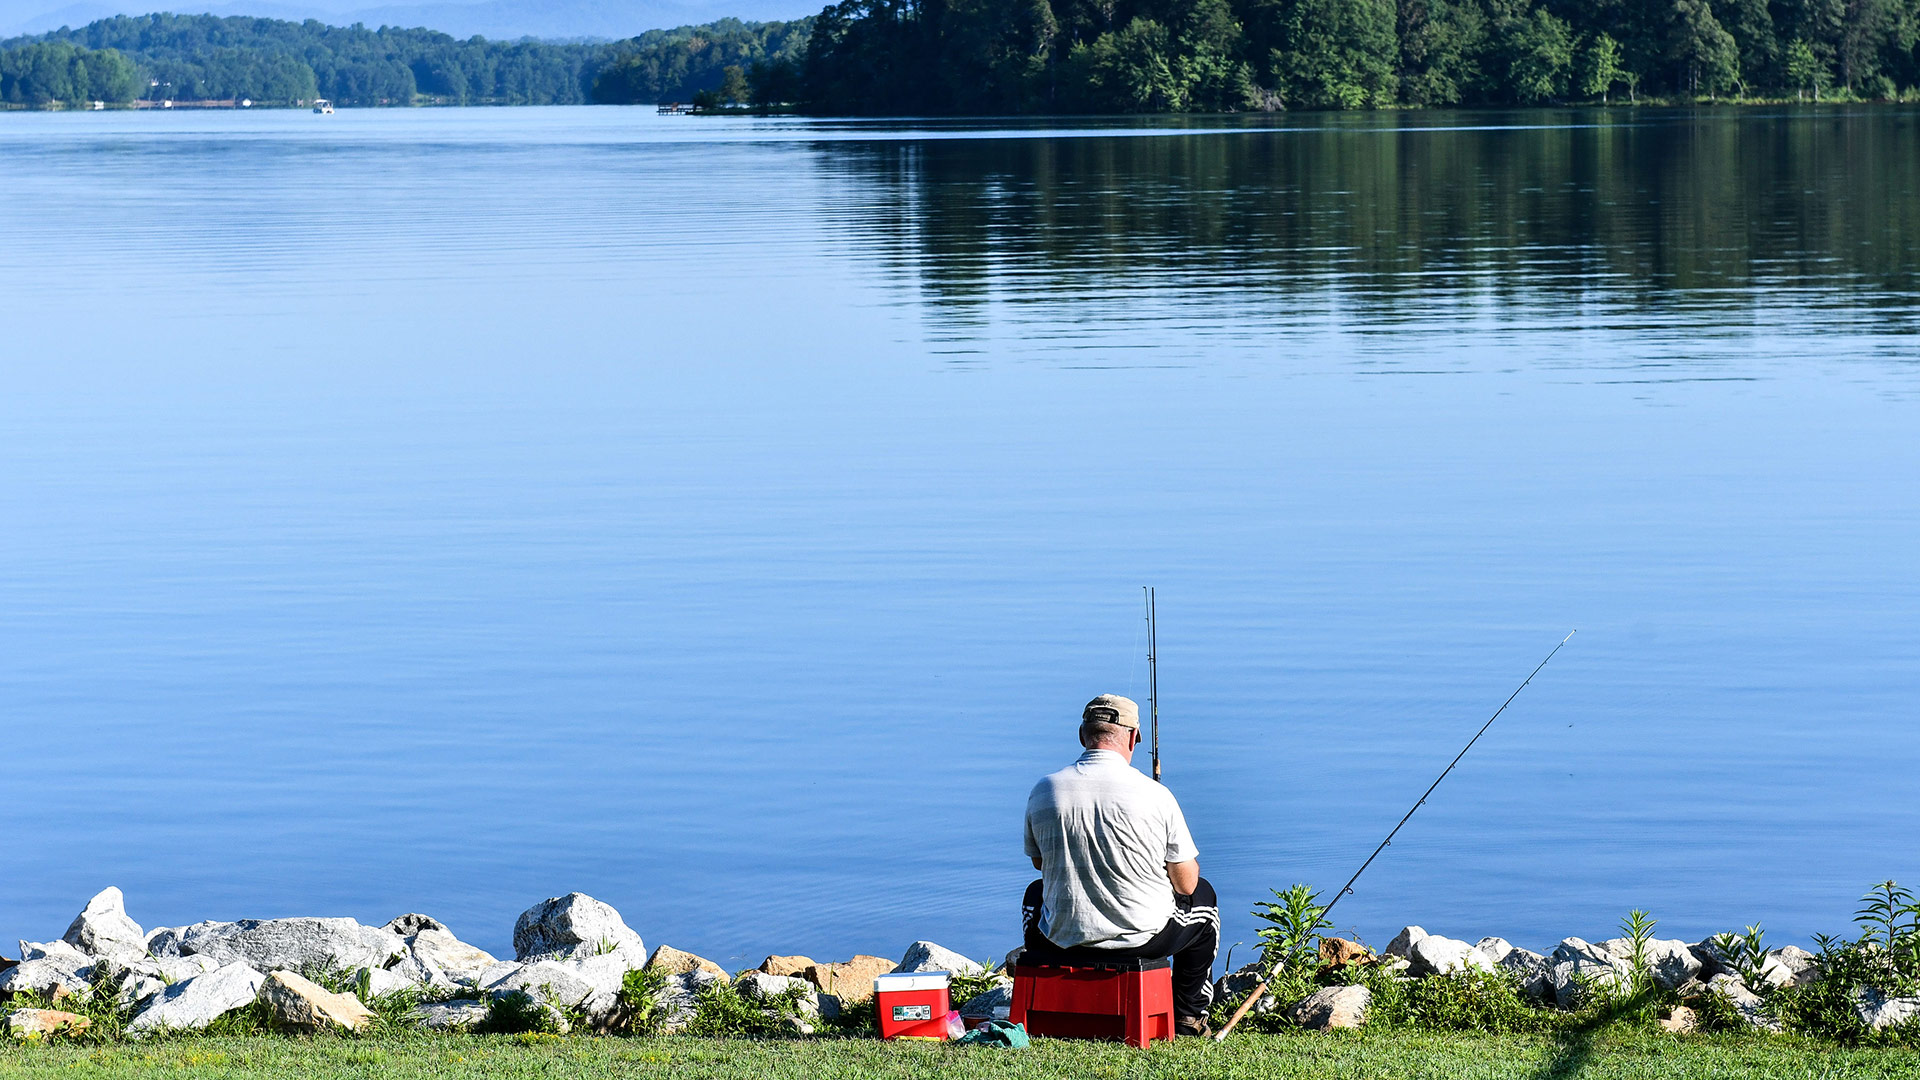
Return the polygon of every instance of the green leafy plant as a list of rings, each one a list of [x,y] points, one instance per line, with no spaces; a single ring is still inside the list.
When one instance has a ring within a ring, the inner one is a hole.
[[[1631,964],[1628,992],[1636,995],[1645,994],[1655,986],[1646,950],[1657,922],[1646,910],[1634,909],[1621,921],[1620,928],[1632,947]]]
[[[621,987],[617,994],[619,1009],[615,1028],[629,1034],[648,1035],[656,1033],[665,1019],[666,1011],[660,997],[669,977],[662,968],[647,967],[629,970],[624,974]]]
[[[493,994],[487,1001],[487,1014],[473,1027],[476,1032],[502,1034],[537,1033],[559,1033],[563,1021],[553,1010],[524,991],[516,990]]]
[[[703,1037],[775,1037],[793,1034],[792,1020],[799,1018],[799,999],[807,990],[794,988],[766,1001],[751,1001],[742,996],[733,984],[715,983],[696,992],[696,1012],[684,1030],[685,1034]]]
[[[1760,924],[1746,926],[1744,934],[1721,933],[1709,939],[1724,961],[1750,989],[1758,993],[1763,993],[1772,986],[1766,976],[1769,960]]]
[[[1418,979],[1408,985],[1406,1007],[1409,1025],[1435,1031],[1467,1031],[1503,1033],[1541,1031],[1552,1024],[1542,1011],[1529,1006],[1521,997],[1513,977],[1507,972],[1487,972],[1471,968]]]
[[[1006,977],[997,964],[988,967],[977,974],[964,974],[956,973],[951,976],[949,994],[953,1007],[957,1008],[977,996],[993,989]]]
[[[1264,902],[1256,905],[1252,914],[1266,924],[1257,931],[1261,946],[1260,969],[1271,977],[1287,972],[1309,971],[1318,964],[1318,943],[1322,930],[1331,928],[1332,923],[1323,916],[1328,906],[1318,903],[1318,894],[1305,884],[1296,884],[1284,891],[1273,891],[1278,902]]]

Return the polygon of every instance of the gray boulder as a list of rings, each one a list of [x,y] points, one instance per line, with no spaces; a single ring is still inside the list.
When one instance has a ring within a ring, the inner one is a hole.
[[[410,1014],[421,1026],[435,1030],[466,1030],[484,1019],[488,1010],[486,1004],[477,1000],[462,999],[418,1005]]]
[[[1427,934],[1413,942],[1407,956],[1411,966],[1409,973],[1417,977],[1451,973],[1472,969],[1491,971],[1495,968],[1475,947],[1464,941]]]
[[[138,959],[147,956],[146,932],[126,914],[121,889],[109,886],[93,897],[69,926],[62,939],[89,955],[117,959]]]
[[[382,968],[406,951],[406,945],[398,935],[345,918],[300,917],[268,920],[241,920],[229,923],[198,923],[183,930],[178,948],[184,954],[209,956],[222,964],[243,963],[262,970],[283,969],[297,971],[329,966],[339,969]]]
[[[894,969],[894,973],[899,974],[945,971],[958,975],[976,975],[984,972],[984,966],[948,949],[929,941],[917,941],[908,947],[902,959]]]
[[[1630,974],[1630,963],[1612,954],[1604,945],[1593,945],[1581,939],[1570,937],[1562,941],[1549,958],[1555,1001],[1562,1008],[1572,1008],[1578,1005],[1591,989],[1613,988],[1622,985]]]
[[[517,959],[523,961],[546,958],[592,955],[623,951],[637,955],[635,966],[645,963],[647,952],[640,935],[627,926],[613,907],[584,894],[576,892],[543,901],[522,913],[516,921],[513,939]]]
[[[424,964],[431,963],[455,983],[478,984],[487,970],[500,962],[485,951],[461,941],[448,931],[441,929],[425,928],[404,939],[412,955]]]
[[[1534,1001],[1543,1002],[1555,999],[1555,985],[1553,977],[1553,965],[1546,957],[1523,948],[1510,947],[1497,964],[1501,970],[1511,973],[1523,995]]]
[[[1698,976],[1703,982],[1722,974],[1734,974],[1734,969],[1729,958],[1710,938],[1689,946],[1690,951],[1701,964]]]
[[[156,958],[177,957],[184,955],[180,946],[186,927],[161,927],[149,931],[145,938],[146,951],[149,956]]]
[[[131,1036],[157,1030],[202,1029],[221,1015],[250,1004],[255,1000],[265,980],[262,973],[241,962],[235,962],[168,987],[136,1015],[126,1030]]]
[[[1413,925],[1403,928],[1382,951],[1384,956],[1410,959],[1413,945],[1429,935],[1421,926]]]
[[[1902,1024],[1920,1017],[1920,997],[1889,998],[1877,990],[1862,989],[1855,992],[1854,998],[1856,1009],[1862,1021],[1872,1030],[1879,1031],[1887,1027]]]
[[[1288,1014],[1298,1025],[1312,1030],[1325,1031],[1341,1028],[1356,1028],[1364,1025],[1366,1012],[1371,1000],[1371,990],[1365,986],[1350,985],[1324,988],[1310,995],[1293,1007]]]
[[[1010,1013],[1012,993],[1012,980],[1007,980],[1004,984],[975,995],[962,1004],[958,1010],[963,1017],[979,1019],[1006,1019]]]
[[[693,970],[669,977],[656,996],[656,1001],[661,1007],[661,1031],[671,1033],[684,1029],[697,1013],[699,993],[708,987],[727,983],[724,978],[705,971]]]
[[[437,920],[423,914],[415,913],[408,913],[396,917],[381,927],[405,939],[426,930],[434,930],[444,933],[448,932],[448,928]]]

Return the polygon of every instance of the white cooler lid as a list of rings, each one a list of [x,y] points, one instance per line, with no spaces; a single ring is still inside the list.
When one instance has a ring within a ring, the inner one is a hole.
[[[940,971],[881,975],[875,978],[875,989],[877,993],[936,990],[949,988],[951,973]]]

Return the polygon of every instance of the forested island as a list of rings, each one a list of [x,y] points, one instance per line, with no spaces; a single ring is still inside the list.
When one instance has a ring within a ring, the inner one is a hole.
[[[763,24],[728,19],[600,44],[460,39],[425,29],[342,27],[259,18],[159,15],[115,18],[0,44],[0,103],[130,102],[148,96],[291,104],[322,96],[347,105],[631,103],[681,100],[836,115],[1213,112],[1659,101],[1894,99],[1920,94],[1920,0],[1301,0],[845,0],[810,18]]]

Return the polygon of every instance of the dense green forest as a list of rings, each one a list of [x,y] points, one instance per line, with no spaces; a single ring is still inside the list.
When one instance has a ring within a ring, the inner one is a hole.
[[[809,108],[826,113],[1144,112],[1538,103],[1636,98],[1895,96],[1920,84],[1920,0],[1041,0],[844,0],[816,17],[801,79]]]
[[[781,62],[791,69],[809,37],[809,22],[756,24],[730,19],[706,26],[652,32],[606,45],[460,39],[425,29],[342,27],[261,18],[158,15],[104,19],[84,27],[0,42],[0,101],[17,104],[170,98],[180,100],[250,99],[259,104],[289,104],[323,97],[348,105],[406,105],[422,101],[451,104],[563,104],[681,100],[720,90],[732,66],[744,97],[743,71],[757,64]]]
[[[751,100],[828,114],[931,114],[1164,112],[1517,104],[1645,98],[1888,98],[1920,92],[1920,0],[1252,0],[845,0],[808,19],[766,24],[729,19],[600,45],[463,39],[424,29],[341,27],[260,18],[158,15],[105,19],[82,28],[0,42],[0,102],[23,104],[160,97],[290,103],[323,96],[344,104],[549,104]]]

